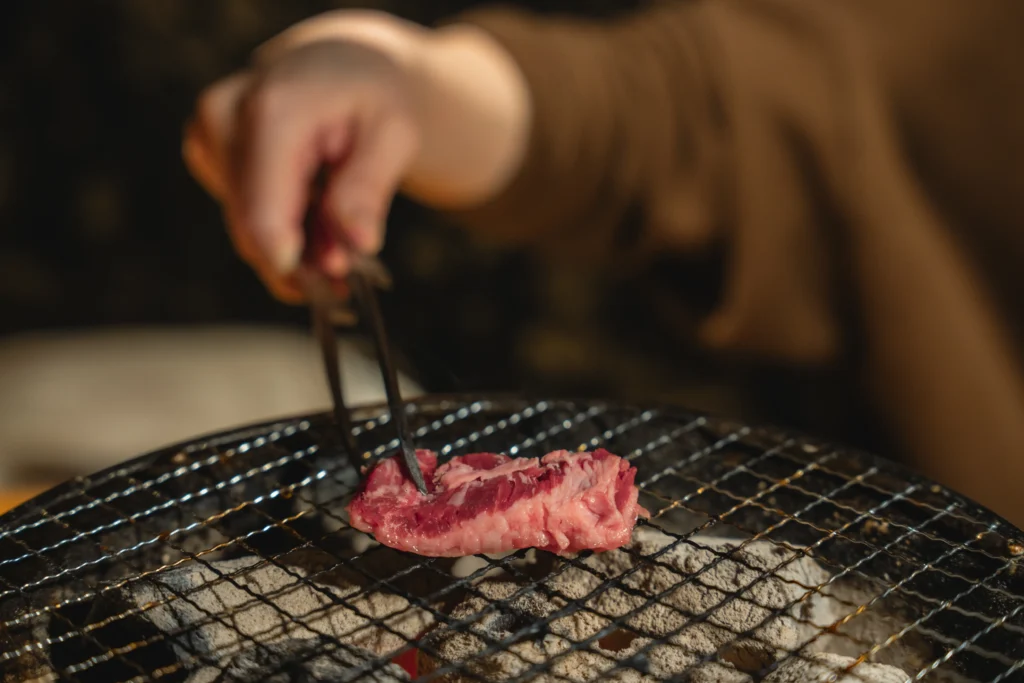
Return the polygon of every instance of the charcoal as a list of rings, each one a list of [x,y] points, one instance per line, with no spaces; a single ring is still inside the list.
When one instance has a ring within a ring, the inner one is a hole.
[[[352,683],[358,681],[372,683],[394,683],[410,680],[406,672],[398,666],[390,662],[382,665],[372,653],[360,649],[339,647],[328,639],[289,639],[261,647],[247,650],[235,656],[223,667],[212,667],[198,671],[190,678],[188,683],[249,683],[257,680],[269,683]]]
[[[381,654],[397,651],[429,625],[429,616],[422,610],[411,607],[406,599],[396,595],[364,592],[353,586],[343,587],[312,582],[303,568],[282,567],[251,557],[200,565],[192,564],[159,575],[147,582],[134,584],[127,598],[140,610],[146,621],[168,637],[179,657],[191,659],[211,655],[221,658],[258,646],[289,640],[307,640],[327,637],[335,641]]]

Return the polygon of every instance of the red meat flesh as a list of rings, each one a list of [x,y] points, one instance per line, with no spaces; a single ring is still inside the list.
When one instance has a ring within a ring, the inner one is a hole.
[[[370,473],[348,509],[352,525],[390,547],[427,556],[446,557],[499,553],[532,546],[564,555],[587,549],[602,551],[618,548],[629,542],[637,517],[649,515],[638,503],[638,490],[634,484],[636,469],[620,457],[601,449],[591,452],[554,451],[539,459],[480,453],[456,457],[438,468],[436,453],[420,450],[416,454],[429,491],[425,496],[418,491],[396,457],[381,461]]]

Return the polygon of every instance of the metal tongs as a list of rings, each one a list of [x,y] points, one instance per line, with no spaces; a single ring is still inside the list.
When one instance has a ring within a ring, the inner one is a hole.
[[[353,262],[347,279],[352,298],[363,318],[368,322],[383,378],[390,418],[395,427],[401,455],[408,473],[421,493],[426,494],[427,490],[415,453],[404,404],[400,394],[397,378],[376,293],[376,287],[390,288],[391,278],[385,267],[376,258],[361,256],[352,252]],[[335,333],[335,326],[339,324],[352,324],[356,320],[351,311],[344,307],[327,277],[316,268],[302,267],[300,276],[310,302],[314,332],[321,346],[327,380],[333,404],[333,415],[341,442],[356,472],[362,475],[364,462],[354,436],[350,412],[344,402]]]

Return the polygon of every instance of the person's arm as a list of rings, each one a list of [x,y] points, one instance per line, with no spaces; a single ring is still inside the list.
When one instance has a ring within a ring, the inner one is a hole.
[[[1024,477],[1024,387],[1007,314],[1016,311],[1024,253],[1024,174],[1019,171],[1024,152],[1024,4],[1010,0],[832,0],[669,0],[618,22],[547,18],[509,10],[486,10],[463,19],[488,31],[517,60],[534,102],[529,150],[517,176],[491,201],[456,216],[474,232],[513,243],[549,246],[575,258],[584,255],[612,270],[650,255],[725,253],[721,300],[698,331],[713,348],[796,363],[823,363],[844,354],[861,359],[866,386],[924,472],[1021,523],[1024,516],[1017,485]]]
[[[536,15],[511,9],[484,9],[458,18],[489,33],[513,56],[531,92],[530,135],[523,162],[509,185],[487,202],[453,214],[475,233],[505,241],[564,250],[583,259],[625,258],[639,247],[655,248],[662,236],[681,246],[702,247],[718,236],[731,195],[727,183],[727,131],[716,99],[721,89],[708,44],[713,38],[706,34],[703,3],[675,2],[612,21]],[[632,234],[638,219],[645,227],[643,235]]]
[[[1018,169],[1024,154],[1023,3],[1011,0],[667,0],[625,19],[598,22],[489,10],[462,17],[462,23],[434,33],[388,18],[338,14],[338,25],[209,90],[185,145],[191,168],[224,206],[237,246],[281,298],[302,296],[287,279],[303,247],[301,218],[313,169],[326,162],[332,171],[325,209],[331,240],[316,262],[331,274],[345,275],[347,249],[378,250],[388,203],[399,186],[427,205],[454,212],[474,234],[551,249],[616,270],[655,256],[725,254],[720,299],[697,333],[710,347],[802,363],[821,363],[852,351],[863,357],[864,379],[926,473],[1020,521],[1019,481],[1024,480],[1024,389],[1006,329],[994,306],[1001,289],[1004,307],[1019,296],[1024,249],[1024,176]]]

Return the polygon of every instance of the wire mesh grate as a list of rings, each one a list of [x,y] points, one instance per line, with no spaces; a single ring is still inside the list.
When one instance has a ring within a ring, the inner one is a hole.
[[[155,452],[93,476],[70,481],[0,518],[0,680],[223,682],[235,681],[767,681],[1024,681],[1024,534],[967,500],[884,461],[796,436],[671,409],[647,409],[601,403],[436,398],[408,406],[418,445],[446,456],[486,451],[536,457],[552,450],[607,448],[636,464],[642,504],[652,513],[623,550],[564,558],[529,549],[491,557],[425,558],[394,551],[349,528],[345,508],[357,480],[330,438],[326,416],[301,417],[234,431]],[[367,408],[354,429],[368,459],[390,455],[398,445],[383,409]]]

